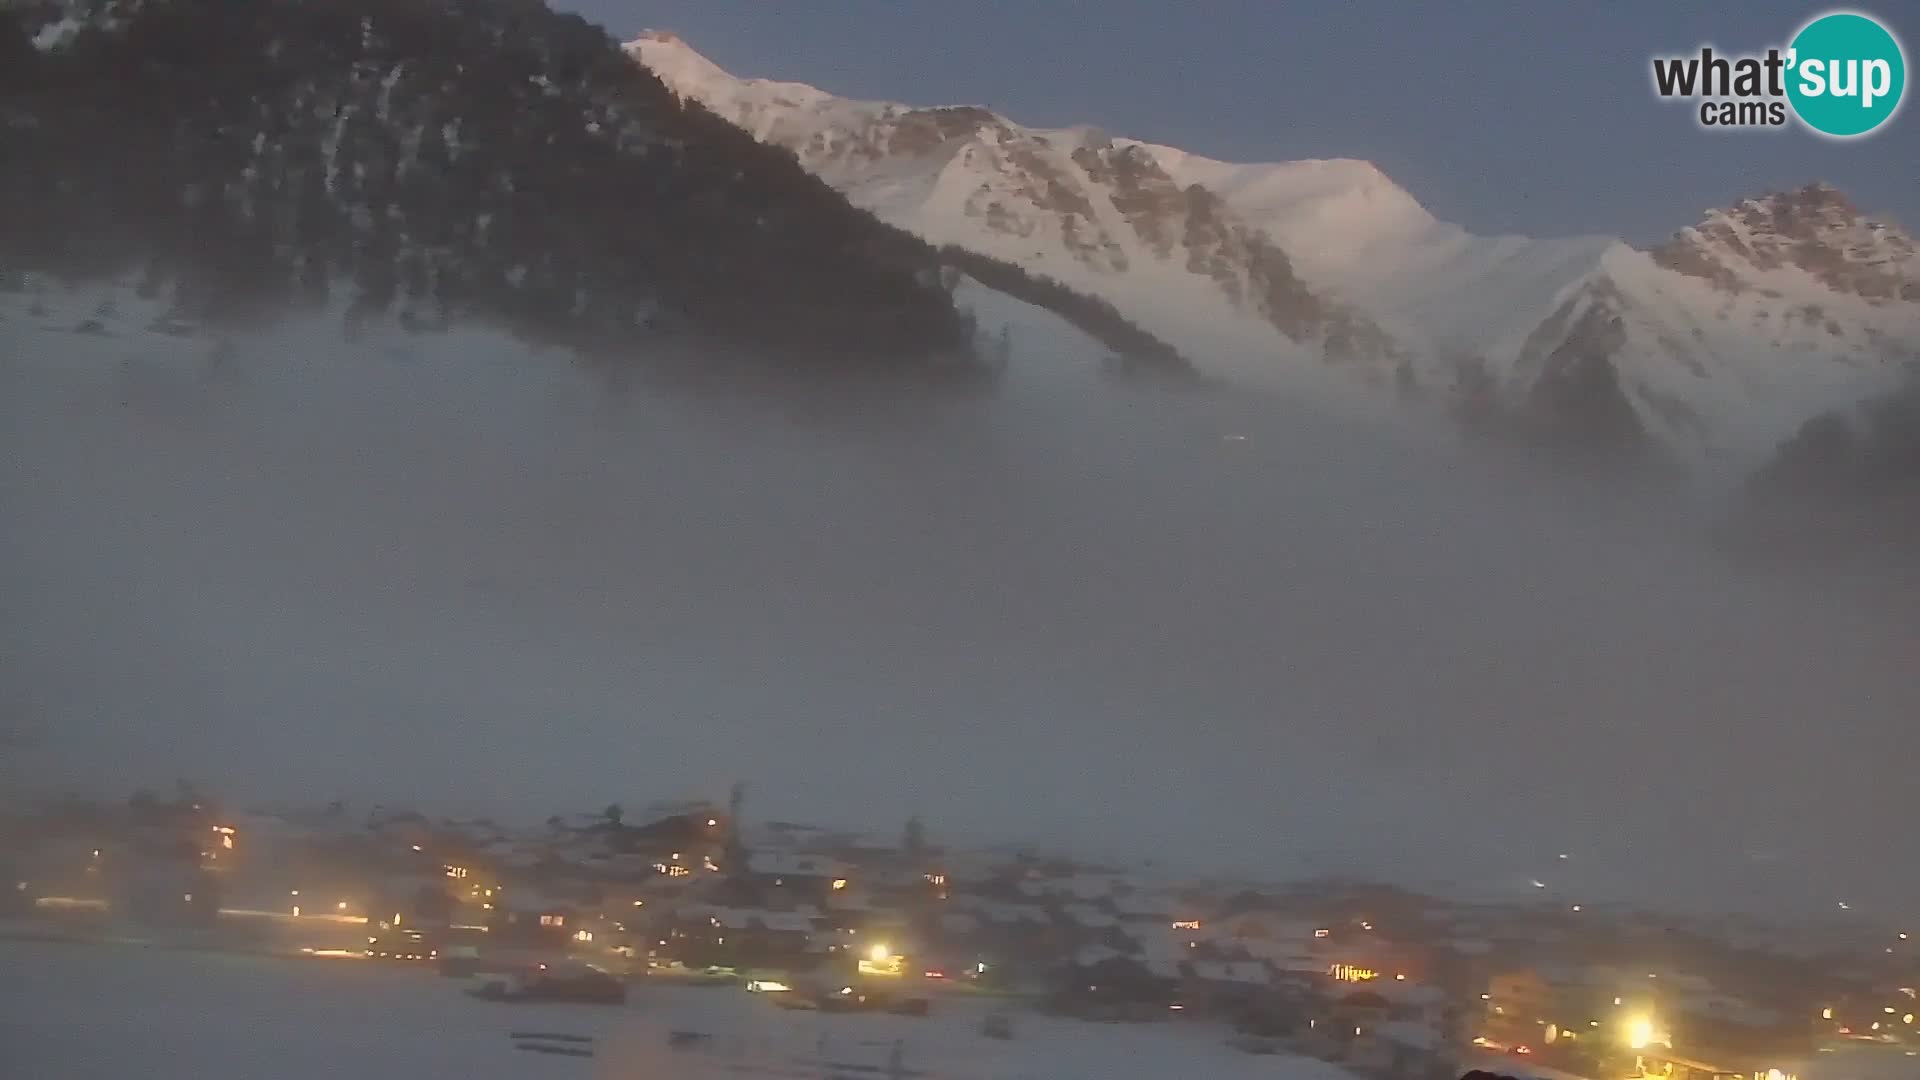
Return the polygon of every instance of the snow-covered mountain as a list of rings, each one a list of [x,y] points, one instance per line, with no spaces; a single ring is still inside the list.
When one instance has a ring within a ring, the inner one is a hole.
[[[921,240],[862,213],[784,154],[669,92],[591,23],[518,0],[409,4],[259,0],[238,7],[204,0],[42,0],[0,6],[0,290],[36,273],[87,281],[134,273],[145,297],[169,297],[183,322],[237,322],[298,309],[345,309],[353,322],[390,318],[425,329],[469,322],[507,328],[532,341],[565,344],[621,364],[683,355],[752,357],[796,371],[978,378],[973,327],[955,307],[939,252]]]
[[[1056,131],[1030,130],[978,107],[922,108],[837,98],[810,86],[734,78],[670,33],[650,33],[627,49],[682,97],[694,99],[763,140],[792,149],[805,166],[865,209],[936,244],[953,244],[1012,262],[1109,301],[1147,330],[1240,376],[1286,371],[1295,383],[1335,360],[1373,385],[1390,385],[1404,359],[1395,343],[1364,315],[1305,286],[1284,253],[1215,191],[1178,180],[1160,165],[1151,149],[1085,128]]]
[[[763,141],[792,149],[803,165],[881,219],[931,240],[1005,259],[1101,298],[1214,373],[1286,387],[1330,402],[1389,396],[1485,410],[1553,439],[1614,448],[1652,441],[1691,461],[1752,461],[1821,409],[1876,393],[1920,352],[1920,274],[1911,239],[1892,225],[1871,221],[1825,186],[1767,196],[1715,213],[1653,252],[1602,235],[1549,239],[1479,236],[1438,219],[1372,164],[1348,159],[1239,165],[1083,128],[1033,130],[980,107],[925,107],[844,99],[807,85],[734,77],[670,33],[652,32],[628,44],[628,52],[683,97],[697,100]]]

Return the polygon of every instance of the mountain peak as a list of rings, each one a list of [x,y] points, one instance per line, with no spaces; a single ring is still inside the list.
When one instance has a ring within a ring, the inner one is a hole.
[[[1650,252],[1657,263],[1673,270],[1705,279],[1726,292],[1740,292],[1767,277],[1792,269],[1811,274],[1828,290],[1877,302],[1895,300],[1920,301],[1920,257],[1912,237],[1897,225],[1867,217],[1849,197],[1828,183],[1816,182],[1791,190],[1768,192],[1707,213],[1700,224],[1680,231],[1672,240]]]
[[[1769,192],[1761,196],[1743,200],[1731,212],[1755,227],[1769,228],[1807,236],[1822,230],[1847,227],[1859,221],[1863,216],[1857,205],[1838,189],[1824,182],[1815,182],[1794,190]]]
[[[1920,269],[1910,237],[1865,217],[1847,196],[1824,182],[1760,195],[1712,212],[1659,249],[1642,254],[1612,236],[1479,236],[1437,218],[1371,160],[1335,158],[1253,163],[1226,161],[1081,125],[1036,129],[979,106],[926,107],[837,97],[808,85],[725,76],[678,40],[641,39],[629,50],[673,88],[763,140],[789,149],[803,166],[874,216],[934,243],[1008,263],[1103,302],[1221,376],[1280,380],[1342,403],[1353,389],[1444,401],[1472,390],[1464,370],[1485,370],[1505,404],[1556,430],[1587,422],[1611,437],[1636,425],[1690,454],[1733,453],[1791,428],[1804,402],[1838,400],[1904,352],[1920,313]],[[1713,289],[1691,288],[1679,275],[1708,280]]]
[[[623,46],[623,50],[632,58],[651,70],[674,92],[684,97],[704,97],[739,80],[697,51],[674,31],[650,28]]]

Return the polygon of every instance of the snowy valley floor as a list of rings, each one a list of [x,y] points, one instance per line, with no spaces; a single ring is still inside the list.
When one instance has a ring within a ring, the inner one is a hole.
[[[1016,1039],[1003,1043],[978,1034],[984,1002],[941,1000],[927,1019],[788,1012],[736,990],[638,986],[625,1008],[501,1005],[466,998],[457,982],[428,971],[403,971],[347,960],[308,960],[164,951],[125,946],[0,942],[0,1076],[68,1080],[413,1080],[452,1076],[468,1080],[701,1080],[705,1077],[886,1075],[893,1042],[903,1039],[906,1074],[928,1080],[1160,1080],[1164,1078],[1351,1080],[1342,1069],[1305,1058],[1246,1056],[1223,1045],[1220,1031],[1198,1025],[1121,1026],[1016,1016]],[[510,1032],[535,1031],[594,1037],[597,1056],[585,1058],[516,1050]],[[678,1028],[713,1033],[710,1050],[669,1049],[667,1033]]]

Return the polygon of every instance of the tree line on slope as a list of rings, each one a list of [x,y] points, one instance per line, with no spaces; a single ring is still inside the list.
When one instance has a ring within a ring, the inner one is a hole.
[[[1874,556],[1903,565],[1920,565],[1920,381],[1919,377],[1897,391],[1865,404],[1851,414],[1831,411],[1808,422],[1745,484],[1735,510],[1722,530],[1722,542],[1739,554],[1764,558],[1825,560],[1840,557]]]
[[[942,281],[940,253],[854,207],[792,159],[670,92],[597,27],[533,0],[252,0],[158,0],[116,8],[90,0],[91,17],[57,48],[37,49],[32,37],[66,6],[23,2],[0,10],[0,266],[86,276],[138,270],[198,317],[245,315],[300,301],[350,300],[356,316],[389,313],[422,322],[481,316],[537,340],[632,353],[677,330],[709,343],[843,364],[971,358],[975,330]]]
[[[1030,273],[1019,265],[952,245],[941,247],[941,260],[987,287],[1052,312],[1104,345],[1131,368],[1144,367],[1159,374],[1192,375],[1192,365],[1177,349],[1126,319],[1113,305],[1102,299],[1076,291],[1050,277]]]

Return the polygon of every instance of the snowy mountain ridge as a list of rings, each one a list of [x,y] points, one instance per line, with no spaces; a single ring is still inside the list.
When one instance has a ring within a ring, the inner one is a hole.
[[[839,98],[803,84],[734,78],[672,34],[653,32],[628,45],[628,51],[683,97],[696,100],[763,141],[787,147],[808,168],[863,208],[936,244],[952,244],[1011,262],[1107,300],[1155,335],[1206,352],[1235,373],[1258,376],[1278,363],[1300,378],[1313,374],[1326,356],[1357,369],[1363,382],[1386,385],[1403,357],[1395,343],[1363,314],[1307,288],[1279,248],[1208,189],[1178,183],[1138,144],[1112,140],[1090,127],[1053,131],[1027,129],[976,106],[924,108]]]
[[[1871,221],[1826,186],[1753,199],[1714,213],[1652,252],[1610,237],[1479,236],[1439,219],[1371,163],[1352,159],[1236,164],[1088,128],[1030,129],[979,106],[930,107],[845,99],[804,84],[734,77],[671,33],[648,32],[626,49],[682,97],[696,100],[762,141],[782,146],[858,206],[925,239],[999,257],[1103,299],[1216,374],[1280,387],[1325,402],[1420,399],[1443,408],[1519,416],[1530,432],[1601,448],[1650,443],[1691,464],[1748,462],[1767,452],[1814,413],[1878,393],[1920,354],[1920,272],[1911,238],[1891,224]]]

